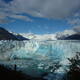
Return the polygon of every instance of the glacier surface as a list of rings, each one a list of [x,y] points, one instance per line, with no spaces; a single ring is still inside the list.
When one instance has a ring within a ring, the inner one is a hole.
[[[63,66],[64,67],[66,64],[67,66],[69,62],[68,62],[67,58],[71,58],[71,57],[75,56],[76,52],[80,52],[80,41],[76,40],[62,40],[46,41],[39,41],[35,40],[23,41],[5,41],[7,40],[3,41],[4,40],[0,41],[0,64],[12,65],[17,64],[18,70],[22,70],[23,71],[28,73],[26,74],[33,75],[32,72],[35,73],[36,76],[40,76],[38,75],[42,74],[42,72],[48,71],[48,72],[52,70],[48,70],[49,66],[53,65],[52,66],[56,63],[59,62],[60,62],[60,63],[63,67],[62,67],[55,72],[61,73],[59,72],[64,72]]]
[[[16,58],[20,59],[25,58],[25,59],[27,58],[42,59],[46,59],[50,58],[55,59],[53,58],[60,59],[66,59],[66,58],[74,56],[76,52],[80,52],[80,41],[72,40],[74,41],[66,40],[61,40],[47,41],[43,41],[31,40],[29,41],[0,41],[0,59],[8,59],[8,58],[12,59]]]

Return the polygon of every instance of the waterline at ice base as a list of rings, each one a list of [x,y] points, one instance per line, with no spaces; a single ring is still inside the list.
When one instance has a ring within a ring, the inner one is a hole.
[[[39,77],[46,73],[50,73],[50,74],[44,77],[45,78],[51,78],[55,77],[54,78],[53,80],[59,79],[59,80],[66,74],[65,69],[69,69],[68,68],[69,63],[68,58],[70,58],[74,56],[75,56],[76,52],[80,52],[80,41],[76,40],[62,40],[46,41],[39,41],[35,40],[23,41],[2,40],[1,42],[0,40],[0,64],[2,64],[11,68],[14,69],[14,68],[15,63],[17,65],[17,69],[15,70],[19,71],[19,70],[26,74],[27,74],[34,77]],[[53,72],[54,70],[54,74],[51,73]]]

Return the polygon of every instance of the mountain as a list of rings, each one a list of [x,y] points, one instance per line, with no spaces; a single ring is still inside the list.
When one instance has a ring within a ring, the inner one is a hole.
[[[66,40],[64,39],[72,35],[76,34],[76,32],[72,30],[63,30],[65,31],[56,33],[56,38],[59,40]]]
[[[0,40],[29,40],[29,39],[22,37],[24,36],[19,35],[15,35],[12,33],[11,33],[7,30],[1,27],[0,28]]]
[[[52,34],[44,34],[40,35],[40,34],[26,33],[21,33],[19,34],[29,39],[37,40],[41,41],[45,41],[48,40],[46,41],[51,40],[80,40],[80,33],[78,33],[73,30],[65,30],[62,32],[60,32]]]
[[[57,40],[56,35],[54,34],[41,34],[43,35],[38,34],[28,33],[21,33],[21,35],[29,39],[37,40],[41,41],[52,40]]]
[[[62,32],[58,32],[56,35],[57,40],[80,40],[80,33],[73,30],[66,30]]]
[[[47,40],[80,40],[80,33],[77,33],[73,30],[66,30],[62,32],[59,32],[55,34],[42,34],[44,35],[30,33],[21,33],[17,34],[17,33],[10,32],[7,30],[1,27],[0,28],[0,40],[20,40],[18,41],[25,40],[31,40],[29,39],[36,40],[44,41]]]
[[[70,36],[63,38],[66,40],[80,40],[80,34],[74,34]]]
[[[28,40],[30,39],[26,38],[19,34],[15,35],[17,39],[22,40]]]

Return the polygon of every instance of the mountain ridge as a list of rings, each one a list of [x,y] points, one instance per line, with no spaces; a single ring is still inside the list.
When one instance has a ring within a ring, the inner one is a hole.
[[[16,35],[12,33],[9,32],[9,31],[2,27],[0,27],[0,40],[20,40],[18,41],[23,40],[29,40],[29,39],[22,36],[23,35],[17,35],[19,34]]]

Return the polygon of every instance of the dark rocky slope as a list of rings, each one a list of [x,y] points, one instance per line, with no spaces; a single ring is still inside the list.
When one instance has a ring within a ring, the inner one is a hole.
[[[5,29],[1,27],[0,28],[0,40],[30,40],[20,35],[15,35],[11,33]]]

